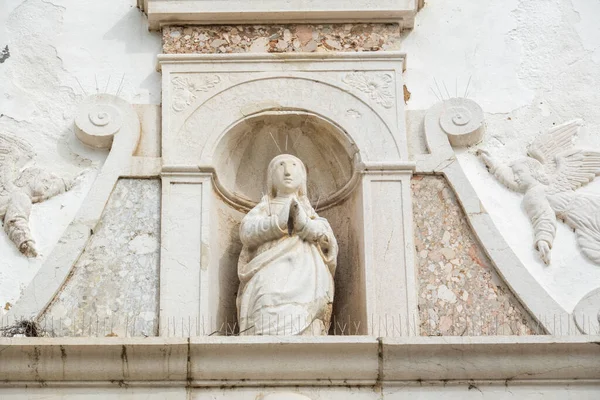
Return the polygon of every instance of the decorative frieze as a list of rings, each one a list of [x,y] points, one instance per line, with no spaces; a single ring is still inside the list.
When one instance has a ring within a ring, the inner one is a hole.
[[[168,54],[199,53],[265,53],[314,52],[361,52],[387,50],[399,50],[401,40],[401,27],[396,23],[389,24],[375,23],[368,24],[342,24],[320,25],[311,24],[285,25],[234,25],[186,26],[166,26],[162,28],[163,44],[163,53]]]

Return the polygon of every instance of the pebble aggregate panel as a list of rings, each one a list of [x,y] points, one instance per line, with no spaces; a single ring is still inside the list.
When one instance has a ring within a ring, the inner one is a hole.
[[[535,335],[533,321],[497,273],[470,229],[465,216],[451,188],[443,177],[418,175],[412,178],[413,209],[415,232],[416,258],[419,290],[418,299],[420,318],[420,332],[422,336],[468,336],[491,335]]]
[[[52,336],[156,336],[158,328],[157,316],[158,305],[160,215],[160,184],[159,180],[129,179],[120,179],[116,185],[94,234],[90,239],[67,282],[40,319],[40,325]]]
[[[162,29],[163,43],[163,53],[168,54],[195,53],[253,53],[318,52],[339,51],[358,52],[365,51],[396,50],[400,48],[401,35],[399,24],[333,24],[331,25],[243,25],[237,26],[225,25],[203,26],[168,26]]]

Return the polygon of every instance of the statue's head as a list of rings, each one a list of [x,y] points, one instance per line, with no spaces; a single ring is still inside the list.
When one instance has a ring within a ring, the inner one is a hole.
[[[541,183],[541,184],[548,185],[549,181],[548,177],[544,171],[542,164],[538,161],[532,158],[526,157],[517,160],[511,163],[510,166],[513,172],[514,179],[521,189],[521,190],[525,191],[530,188]]]
[[[293,155],[287,154],[281,154],[272,159],[268,167],[267,176],[267,186],[268,192],[271,197],[275,197],[278,195],[287,195],[296,194],[300,197],[307,195],[307,174],[306,169],[302,161]]]

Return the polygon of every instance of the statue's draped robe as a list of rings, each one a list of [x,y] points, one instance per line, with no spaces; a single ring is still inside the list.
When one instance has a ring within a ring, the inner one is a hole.
[[[305,333],[315,320],[328,321],[334,294],[333,276],[335,272],[337,253],[337,244],[331,228],[326,220],[317,216],[315,212],[304,205],[304,209],[311,218],[311,224],[321,224],[326,233],[328,245],[323,247],[311,240],[304,240],[296,233],[289,235],[287,230],[282,229],[276,216],[283,204],[276,199],[265,198],[245,216],[240,227],[240,236],[243,246],[238,265],[238,274],[240,281],[237,302],[240,333],[248,335],[296,335]]]

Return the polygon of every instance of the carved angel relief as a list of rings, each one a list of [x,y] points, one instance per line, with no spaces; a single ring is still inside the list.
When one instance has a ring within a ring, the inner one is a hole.
[[[13,241],[21,253],[28,257],[36,257],[38,253],[29,226],[29,220],[32,204],[42,202],[56,195],[66,192],[75,185],[75,181],[61,178],[40,168],[34,167],[22,168],[35,157],[32,147],[27,143],[17,138],[6,135],[0,135],[0,217],[3,221],[4,229],[11,241]]]
[[[553,128],[548,133],[537,138],[528,148],[528,157],[518,159],[507,165],[497,162],[486,152],[479,149],[478,153],[490,171],[502,183],[512,190],[524,193],[523,203],[534,229],[534,244],[542,259],[546,264],[550,263],[550,254],[556,233],[556,217],[560,219],[575,231],[578,243],[584,255],[596,264],[600,264],[600,196],[574,192],[575,190],[591,182],[600,172],[600,152],[574,148],[573,141],[582,123],[578,119]]]

